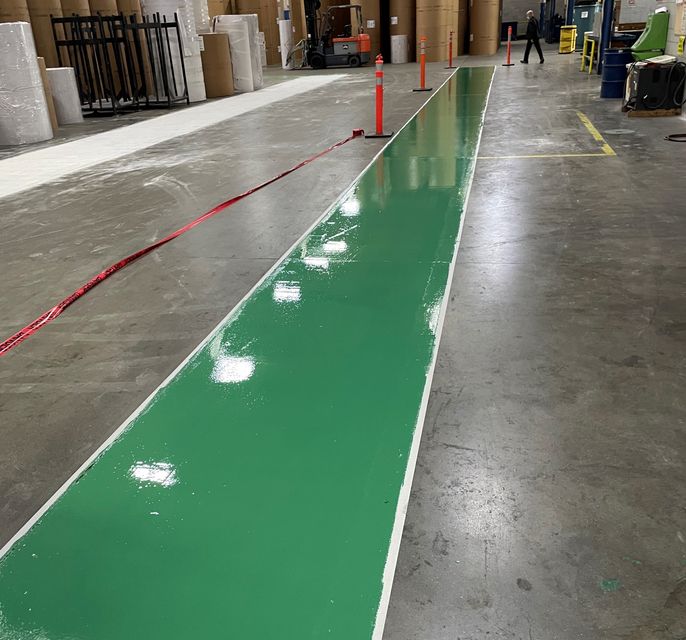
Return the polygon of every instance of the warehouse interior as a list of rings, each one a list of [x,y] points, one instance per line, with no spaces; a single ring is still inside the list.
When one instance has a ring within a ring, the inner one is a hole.
[[[0,0],[0,255],[3,275],[0,314],[0,640],[171,640],[196,637],[254,640],[683,640],[686,635],[686,209],[683,198],[686,5],[678,0],[360,0],[353,5],[315,0]]]

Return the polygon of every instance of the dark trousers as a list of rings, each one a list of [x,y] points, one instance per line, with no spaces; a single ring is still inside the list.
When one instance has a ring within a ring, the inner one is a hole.
[[[541,61],[545,58],[543,55],[538,38],[529,38],[527,41],[524,58],[523,58],[525,62],[528,62],[529,56],[531,49],[533,43],[537,51]]]

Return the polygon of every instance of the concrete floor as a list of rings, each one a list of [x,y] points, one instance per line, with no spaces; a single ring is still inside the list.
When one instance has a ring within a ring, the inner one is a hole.
[[[598,77],[578,73],[578,57],[549,54],[546,64],[497,69],[482,145],[482,157],[598,152],[599,146],[577,118],[576,109],[587,115],[617,152],[617,157],[483,159],[477,166],[386,628],[386,640],[496,638],[673,640],[686,637],[686,517],[684,375],[686,331],[686,230],[681,185],[686,146],[662,141],[664,134],[686,130],[683,119],[627,119],[615,101],[600,101]],[[358,140],[249,199],[111,279],[2,360],[0,368],[0,542],[1,546],[123,420],[135,409],[357,175],[383,143]],[[0,335],[8,336],[102,268],[225,199],[347,135],[353,127],[372,126],[372,70],[354,72],[342,83],[256,111],[215,127],[2,201],[3,304],[0,308]],[[415,66],[387,67],[387,119],[389,128],[401,127],[426,97],[407,91],[415,84]],[[449,72],[432,64],[428,81],[437,85]],[[467,64],[501,61],[470,59]]]

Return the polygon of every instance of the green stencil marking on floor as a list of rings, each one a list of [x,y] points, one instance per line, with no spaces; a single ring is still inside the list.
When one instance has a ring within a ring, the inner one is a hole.
[[[0,639],[5,640],[187,640],[191,638],[250,640],[365,640],[380,634],[402,520],[409,487],[405,474],[413,469],[444,301],[474,165],[493,72],[491,68],[460,69],[400,133],[326,216],[135,416],[121,434],[0,561]]]

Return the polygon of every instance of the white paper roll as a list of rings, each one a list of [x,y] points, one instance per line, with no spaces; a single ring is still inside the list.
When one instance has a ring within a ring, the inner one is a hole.
[[[32,143],[52,139],[53,133],[41,78],[34,41],[30,25],[23,22],[0,23],[0,145],[14,145]]]
[[[242,20],[234,20],[235,16],[222,15],[214,17],[213,31],[227,33],[229,38],[235,92],[253,92],[254,88],[250,46],[247,22]]]
[[[48,68],[47,73],[53,98],[57,119],[60,125],[76,124],[84,121],[83,117],[78,89],[73,67],[60,67],[58,68]]]
[[[391,35],[391,64],[401,64],[408,63],[409,59],[409,40],[407,35]]]
[[[293,64],[292,59],[289,63],[288,58],[292,48],[292,24],[290,19],[286,20],[278,20],[280,44],[280,50],[283,69],[293,69]]]

